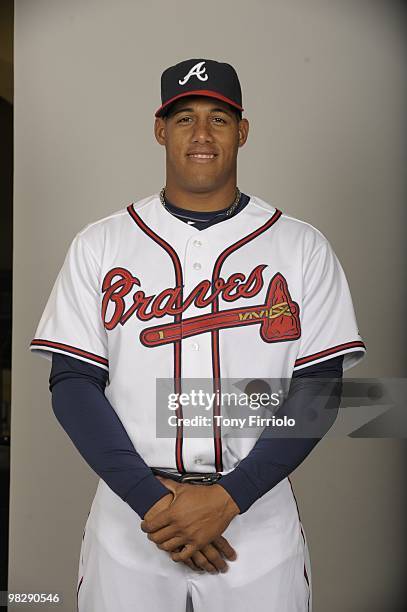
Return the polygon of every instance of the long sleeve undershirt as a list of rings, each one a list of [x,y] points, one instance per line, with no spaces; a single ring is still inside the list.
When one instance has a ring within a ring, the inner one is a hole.
[[[52,393],[52,405],[56,417],[86,462],[107,484],[120,497],[142,518],[150,507],[168,493],[168,489],[162,485],[136,450],[116,412],[104,394],[108,373],[102,368],[62,354],[54,353],[52,357],[52,367],[50,377],[50,389]],[[233,471],[226,475],[218,482],[228,491],[243,513],[262,495],[291,473],[306,457],[326,432],[318,432],[318,437],[277,439],[269,438],[270,430],[266,428],[247,457],[243,459]],[[343,357],[340,356],[294,372],[289,394],[278,415],[299,415],[307,408],[321,413],[328,401],[330,410],[326,430],[330,427],[335,419],[340,400],[340,382],[332,385],[329,399],[322,397],[320,377],[341,379]]]

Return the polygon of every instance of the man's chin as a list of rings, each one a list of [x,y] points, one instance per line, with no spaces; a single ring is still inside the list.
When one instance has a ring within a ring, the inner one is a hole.
[[[207,176],[202,178],[202,177],[198,177],[191,181],[189,181],[185,184],[185,188],[192,193],[200,193],[202,194],[207,193],[211,193],[217,190],[220,186],[219,182],[213,180],[213,179],[209,180]]]

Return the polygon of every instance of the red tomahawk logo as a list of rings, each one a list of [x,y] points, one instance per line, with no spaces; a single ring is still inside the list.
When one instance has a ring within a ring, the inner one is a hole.
[[[226,310],[187,318],[178,323],[170,323],[147,328],[140,333],[140,340],[145,346],[152,347],[166,344],[202,333],[214,330],[247,325],[260,324],[260,336],[267,343],[298,339],[301,334],[298,304],[291,299],[286,280],[281,274],[277,273],[272,279],[269,286],[264,304]]]

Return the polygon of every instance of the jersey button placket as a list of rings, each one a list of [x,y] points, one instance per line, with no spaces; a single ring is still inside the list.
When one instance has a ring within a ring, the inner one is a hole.
[[[210,382],[212,377],[211,348],[210,334],[197,334],[182,338],[183,370],[183,376],[185,380],[185,387],[197,390],[202,389],[205,393],[212,392],[212,386]],[[184,266],[185,272],[184,276],[185,284],[184,299],[203,281],[210,280],[212,273],[212,264],[211,257],[207,257],[208,253],[206,241],[200,237],[193,238],[188,242],[185,253]],[[194,471],[202,471],[202,466],[213,462],[213,442],[211,438],[212,429],[209,425],[204,427],[201,438],[188,436],[184,438],[183,447],[184,464],[187,470]],[[197,307],[194,302],[183,314],[183,322],[191,318],[210,313],[210,306],[204,309]],[[184,414],[192,417],[199,415],[207,418],[211,414],[205,411],[205,407],[200,405],[196,406],[185,407]],[[202,384],[198,382],[200,378],[206,379]]]
[[[203,241],[199,238],[194,238],[189,241],[186,252],[185,263],[185,271],[187,278],[187,284],[188,288],[185,294],[186,295],[203,280],[207,278],[205,271],[205,265],[203,265],[201,258],[203,254],[202,249],[204,245]],[[188,338],[184,338],[183,343],[189,354],[198,353],[200,349],[199,335]],[[192,315],[185,311],[183,318],[187,319]],[[198,354],[197,359],[201,358]]]

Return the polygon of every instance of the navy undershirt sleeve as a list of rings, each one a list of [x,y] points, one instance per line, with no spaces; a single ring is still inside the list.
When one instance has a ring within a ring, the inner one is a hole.
[[[287,398],[276,414],[280,417],[294,418],[298,425],[289,434],[281,432],[271,425],[266,427],[250,452],[232,471],[221,478],[217,483],[226,489],[240,509],[241,514],[247,511],[254,502],[284,479],[301,464],[331,427],[336,419],[341,399],[343,367],[343,355],[315,365],[304,368],[294,372]],[[282,437],[288,434],[292,437]]]
[[[56,417],[86,462],[107,484],[120,497],[143,519],[145,514],[160,498],[169,493],[168,489],[158,480],[136,450],[117,414],[104,394],[108,373],[102,368],[62,354],[53,353],[50,378],[50,389],[52,393],[52,406]]]
[[[52,393],[52,406],[57,419],[87,463],[108,485],[118,495],[142,518],[151,506],[168,492],[137,452],[118,416],[104,394],[108,373],[102,368],[62,354],[53,353],[50,380],[50,389]],[[260,497],[293,471],[306,457],[322,436],[315,438],[269,439],[266,428],[247,457],[240,462],[236,468],[219,481],[233,498],[243,513]],[[319,396],[322,384],[316,378],[329,377],[342,377],[342,356],[313,366],[294,372],[289,397],[280,410],[290,416],[307,407],[321,410],[321,400]],[[333,422],[340,402],[340,388],[336,384],[329,399]]]

